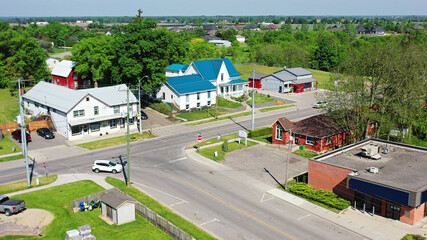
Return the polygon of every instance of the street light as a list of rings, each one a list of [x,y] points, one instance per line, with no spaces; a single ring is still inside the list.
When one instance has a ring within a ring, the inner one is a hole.
[[[254,92],[255,78],[255,70],[253,70],[252,85],[253,85],[252,88],[252,118],[251,131],[254,131],[254,110],[255,106],[253,105],[255,105],[254,98],[254,94],[255,90]]]
[[[139,103],[139,133],[142,134],[142,128],[141,111],[141,83],[140,85],[141,80],[145,78],[146,76],[148,79],[148,76],[146,75],[142,77],[138,80],[138,95],[139,101],[138,99]]]

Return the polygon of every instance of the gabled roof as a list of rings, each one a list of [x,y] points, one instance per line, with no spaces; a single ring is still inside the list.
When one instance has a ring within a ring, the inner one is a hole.
[[[277,120],[284,129],[288,130],[292,129],[292,132],[298,134],[315,137],[322,138],[335,135],[345,131],[343,129],[339,129],[337,123],[327,114],[322,114],[311,117],[292,123],[285,117],[280,118]]]
[[[253,78],[257,80],[258,79],[260,79],[269,75],[264,74],[256,74],[253,76],[254,75],[250,75],[248,79],[250,80],[253,79]]]
[[[127,202],[136,203],[137,201],[131,197],[125,194],[114,188],[110,190],[101,197],[101,201],[105,203],[115,209],[119,208],[122,205]]]
[[[285,130],[289,130],[293,128],[293,123],[285,117],[281,117],[283,118],[279,118],[275,121],[278,122],[279,122],[279,123]]]
[[[99,100],[110,106],[122,105],[127,103],[127,95],[126,91],[127,87],[124,83],[119,85],[105,87],[93,88],[77,90],[78,91],[80,91],[88,93]],[[135,96],[131,93],[129,95],[129,103],[137,103],[138,101]]]
[[[286,71],[283,70],[272,74],[270,75],[273,76],[282,81],[291,81],[296,80],[296,76],[293,75]]]
[[[75,63],[72,61],[68,60],[64,60],[57,64],[56,64],[52,72],[52,75],[63,77],[67,78],[75,66]]]
[[[291,68],[283,69],[286,71],[296,76],[299,76],[312,75],[312,72],[309,71],[301,67],[296,67],[298,68]]]
[[[356,29],[358,32],[364,32],[367,30],[365,28],[361,26],[357,26]]]
[[[174,89],[177,93],[181,95],[190,93],[214,90],[216,89],[214,85],[210,82],[204,79],[198,74],[194,74],[192,75],[188,75],[173,77],[168,77],[167,80],[167,84]]]
[[[201,74],[203,79],[208,80],[216,80],[218,77],[219,71],[221,67],[222,63],[224,63],[227,69],[228,73],[230,77],[240,77],[240,75],[237,71],[234,66],[228,58],[224,58],[224,59],[211,60],[201,61],[195,61],[192,63],[200,74]]]
[[[178,64],[173,64],[165,68],[167,70],[171,70],[180,71],[178,70],[185,71],[188,67],[188,65]]]

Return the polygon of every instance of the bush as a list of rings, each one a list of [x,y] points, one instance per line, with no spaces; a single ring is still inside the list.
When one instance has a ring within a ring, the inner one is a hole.
[[[313,187],[305,183],[296,183],[296,184],[289,188],[289,191],[297,195],[301,196],[305,198],[311,199],[337,209],[341,210],[345,209],[350,206],[351,202],[345,199],[341,198],[340,198],[334,193],[329,191],[323,190],[314,190]]]
[[[151,108],[163,114],[170,116],[172,113],[172,109],[167,104],[163,103],[154,103],[150,105],[150,109]]]
[[[228,145],[228,141],[229,140],[225,139],[222,145],[222,151],[224,152],[228,152],[229,148]]]
[[[256,129],[253,131],[249,131],[248,137],[251,138],[255,137],[264,136],[272,134],[272,128],[266,127],[262,128]]]
[[[231,98],[239,102],[243,102],[247,100],[247,95],[245,94],[239,97],[233,97]]]

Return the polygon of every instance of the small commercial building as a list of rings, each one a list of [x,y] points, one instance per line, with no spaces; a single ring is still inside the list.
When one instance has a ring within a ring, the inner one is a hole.
[[[103,215],[109,218],[118,225],[134,221],[135,219],[135,205],[137,201],[134,199],[116,189],[112,189],[101,197],[101,210]]]
[[[413,225],[427,216],[427,148],[419,147],[376,139],[367,139],[310,159],[308,169],[308,183],[316,189],[332,191],[338,195],[351,201],[352,205],[362,210]]]
[[[296,68],[286,68],[286,67],[282,70],[274,73],[261,78],[261,89],[281,93],[287,93],[291,92],[300,93],[305,91],[309,91],[316,87],[317,90],[317,80],[313,78],[311,72],[300,67]]]

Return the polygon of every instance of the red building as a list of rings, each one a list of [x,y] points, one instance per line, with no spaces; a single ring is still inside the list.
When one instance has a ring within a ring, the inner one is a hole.
[[[52,83],[58,85],[65,86],[71,89],[78,89],[89,88],[93,86],[93,84],[91,80],[83,80],[74,72],[75,64],[73,61],[66,60],[62,60],[61,62],[55,65],[52,71]]]
[[[268,75],[265,74],[256,74],[252,75],[248,78],[249,82],[249,87],[252,88],[253,86],[254,81],[255,83],[254,88],[256,88],[261,89],[262,87],[261,83],[261,79],[266,76]]]
[[[319,152],[322,152],[339,147],[344,145],[346,138],[346,133],[343,129],[339,129],[336,124],[330,116],[326,114],[322,114],[308,118],[292,123],[286,117],[278,118],[272,127],[273,131],[272,140],[273,144],[287,144],[289,141],[289,135],[292,130],[292,137],[291,144],[304,145],[308,149]]]
[[[355,207],[363,211],[398,220],[405,223],[413,225],[427,216],[427,182],[426,178],[427,166],[427,148],[413,146],[376,139],[367,139],[356,143],[318,156],[309,160],[308,175],[308,184],[312,186],[317,190],[321,189],[335,192],[338,196],[350,200]]]

